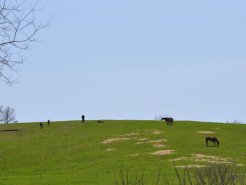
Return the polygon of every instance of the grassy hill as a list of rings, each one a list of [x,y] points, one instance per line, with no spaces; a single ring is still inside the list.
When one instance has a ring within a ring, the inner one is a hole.
[[[127,167],[133,176],[138,172],[140,173],[144,170],[146,180],[149,182],[156,178],[160,170],[165,173],[172,182],[176,179],[173,165],[173,160],[181,169],[183,165],[203,165],[209,162],[227,162],[234,159],[237,165],[242,165],[246,164],[246,125],[181,121],[176,121],[172,127],[158,121],[104,121],[104,123],[98,123],[95,121],[87,121],[83,124],[79,121],[67,121],[65,122],[54,122],[49,126],[45,125],[43,129],[39,129],[39,123],[0,125],[0,185],[7,185],[93,185],[113,185],[115,178],[118,178],[120,169]],[[205,136],[216,136],[220,141],[220,147],[206,147],[204,140]],[[19,129],[16,131],[9,131],[12,129]]]

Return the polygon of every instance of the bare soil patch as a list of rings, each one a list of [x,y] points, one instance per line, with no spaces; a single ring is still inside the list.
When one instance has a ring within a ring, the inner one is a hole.
[[[109,152],[115,150],[115,148],[109,148],[105,150],[105,151]]]
[[[194,164],[190,164],[188,165],[184,165],[176,166],[174,167],[181,168],[204,168],[208,166],[204,165],[200,165]]]
[[[162,144],[154,144],[153,146],[157,148],[167,147],[165,146],[167,145]]]
[[[131,154],[128,156],[132,157],[136,157],[140,155],[137,153],[135,154]]]
[[[108,139],[100,143],[107,144],[114,142],[120,141],[124,141],[132,139],[136,139],[131,137],[127,138],[126,137],[124,138],[114,138]]]
[[[149,154],[151,154],[156,156],[160,156],[172,154],[174,151],[175,150],[159,150],[161,151],[157,151]]]
[[[100,143],[107,144],[114,142],[120,141],[124,141],[132,139],[136,139],[137,137],[138,135],[139,137],[139,133],[131,133],[127,134],[121,135],[115,138],[111,138],[106,140]]]
[[[152,134],[157,135],[161,134],[162,132],[158,130],[156,130],[152,132]]]
[[[144,144],[146,142],[141,141],[134,144],[141,145],[139,144]]]
[[[205,134],[214,134],[216,132],[210,131],[197,131],[198,133]]]
[[[170,161],[180,161],[187,160],[189,158],[184,156],[182,157],[177,158],[173,159],[168,160]]]
[[[184,156],[174,159],[168,160],[171,161],[188,161],[186,160],[198,162],[213,163],[220,164],[224,163],[227,164],[231,163],[231,159],[229,158],[225,158],[213,156],[211,156],[200,154],[191,154],[191,157],[188,157]]]
[[[158,140],[154,140],[146,141],[146,143],[157,143],[166,142],[168,140],[164,139],[160,139]]]
[[[118,137],[126,137],[135,136],[139,136],[139,133],[130,133],[128,134],[121,135]]]
[[[148,138],[144,138],[140,139],[137,139],[140,141],[134,144],[139,144],[152,143],[161,144],[162,142],[166,142],[167,140],[166,139],[152,140],[148,140]]]
[[[138,139],[138,141],[147,141],[149,139],[147,138],[142,138]]]
[[[244,164],[238,164],[235,166],[243,167],[246,165]]]
[[[200,154],[192,154],[192,157],[196,160],[194,161],[203,162],[218,163],[231,163],[230,158],[224,158],[215,156],[211,156]]]

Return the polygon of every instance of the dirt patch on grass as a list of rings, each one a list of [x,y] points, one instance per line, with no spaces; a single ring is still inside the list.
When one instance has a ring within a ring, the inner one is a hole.
[[[136,157],[140,155],[137,153],[136,154],[131,154],[127,156],[133,157]]]
[[[175,150],[159,150],[161,151],[157,151],[149,154],[151,154],[156,156],[160,156],[172,154],[174,151]]]
[[[166,145],[162,144],[154,144],[153,147],[159,148],[166,147]]]
[[[244,167],[246,165],[244,164],[237,164],[236,166],[240,167]]]
[[[149,139],[147,138],[141,138],[139,139],[137,140],[139,141],[143,141],[141,142],[146,141]]]
[[[124,141],[132,139],[136,139],[135,138],[129,137],[130,138],[124,137],[122,137],[118,138],[114,138],[108,139],[100,143],[107,144],[114,142],[120,141]]]
[[[141,138],[137,140],[140,141],[134,144],[139,144],[137,145],[142,144],[147,143],[145,142],[149,139],[147,138]]]
[[[124,141],[134,139],[138,138],[136,137],[139,136],[139,133],[128,133],[130,134],[119,135],[119,136],[115,138],[111,138],[106,140],[100,143],[106,144],[113,143],[111,142]]]
[[[213,156],[211,156],[200,154],[191,154],[191,157],[188,157],[184,156],[174,159],[168,160],[171,161],[191,161],[200,162],[209,163],[222,164],[224,164],[222,163],[227,164],[231,163],[231,159],[229,158],[225,158]]]
[[[207,163],[220,164],[233,164],[233,160],[232,162],[231,158],[225,158],[214,156],[205,155],[201,154],[191,154],[191,156],[189,157],[184,156],[174,159],[168,160],[174,162],[175,161],[191,161],[198,164],[181,165],[181,166],[176,165],[176,167],[181,168],[202,168],[208,166],[206,165],[210,165]],[[238,166],[244,166],[244,164],[235,164]]]
[[[229,158],[225,158],[213,156],[211,156],[200,154],[192,154],[193,159],[195,159],[195,161],[202,162],[217,163],[217,164],[222,163],[231,163],[231,159]]]
[[[139,133],[130,133],[128,134],[121,135],[118,137],[128,137],[135,136],[139,136]]]
[[[197,131],[198,133],[205,134],[214,134],[216,132],[210,131]]]
[[[143,138],[141,139],[137,139],[140,141],[134,144],[138,144],[151,143],[162,144],[160,143],[165,142],[168,140],[164,139],[154,140],[148,140],[147,138]]]
[[[144,144],[146,142],[141,141],[134,144],[141,145],[139,144]]]
[[[154,140],[146,141],[146,143],[157,143],[166,142],[168,140],[164,139],[160,139],[158,140]]]
[[[192,164],[188,164],[190,165],[186,165],[174,166],[177,168],[184,168],[182,169],[189,168],[203,168],[208,167],[206,165],[202,165]]]
[[[109,148],[105,150],[105,151],[109,152],[115,150],[115,148]]]
[[[156,130],[152,132],[152,134],[157,135],[161,134],[162,132],[158,130]]]
[[[188,159],[189,158],[184,156],[182,157],[177,158],[173,159],[168,160],[170,161],[183,161]]]

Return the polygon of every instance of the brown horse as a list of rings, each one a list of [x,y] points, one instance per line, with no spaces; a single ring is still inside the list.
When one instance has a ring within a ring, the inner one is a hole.
[[[213,142],[213,146],[217,146],[218,147],[219,146],[219,142],[217,138],[215,137],[207,137],[205,138],[206,144],[207,147],[208,145],[208,141],[209,141]]]
[[[161,121],[165,121],[168,126],[171,126],[172,125],[174,120],[173,119],[172,117],[165,117],[161,118]]]

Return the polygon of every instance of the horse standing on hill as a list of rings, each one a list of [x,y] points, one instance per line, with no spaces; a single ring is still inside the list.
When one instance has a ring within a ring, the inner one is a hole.
[[[41,121],[40,123],[39,126],[40,124],[40,129],[44,128],[43,127],[43,123]]]
[[[213,142],[213,146],[217,146],[218,147],[219,146],[219,142],[217,138],[215,137],[207,137],[205,138],[206,144],[207,147],[208,145],[208,141],[209,141]]]
[[[173,123],[174,119],[171,117],[164,117],[160,119],[162,120],[160,121],[165,121],[168,126],[171,126]]]

